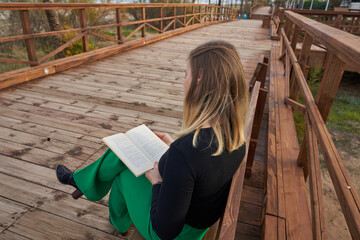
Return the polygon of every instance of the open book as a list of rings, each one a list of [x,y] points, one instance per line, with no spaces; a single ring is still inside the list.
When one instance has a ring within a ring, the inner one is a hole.
[[[161,156],[166,152],[169,147],[159,138],[144,124],[130,130],[125,133],[120,133],[106,137],[102,139],[106,144],[134,174],[137,177],[143,174],[147,171],[153,168],[155,162],[160,160]]]

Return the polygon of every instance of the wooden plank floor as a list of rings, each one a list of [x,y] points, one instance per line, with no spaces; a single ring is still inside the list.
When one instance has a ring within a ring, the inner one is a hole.
[[[106,149],[101,141],[102,137],[129,129],[143,123],[147,124],[153,130],[174,133],[180,129],[181,123],[183,92],[182,86],[188,53],[196,46],[207,41],[217,39],[228,40],[238,48],[245,70],[247,79],[250,79],[261,53],[267,55],[270,49],[269,30],[261,28],[261,20],[243,20],[209,26],[121,54],[94,62],[54,75],[22,84],[0,91],[0,239],[120,239],[115,230],[108,222],[107,198],[97,202],[90,202],[84,198],[74,201],[70,195],[72,189],[57,182],[53,169],[56,164],[64,164],[73,170],[84,167],[99,158]],[[257,156],[254,166],[254,173],[251,179],[246,180],[242,208],[240,214],[237,238],[248,236],[243,239],[260,239],[260,234],[263,182],[263,158]],[[131,230],[128,239],[137,239],[135,232]]]

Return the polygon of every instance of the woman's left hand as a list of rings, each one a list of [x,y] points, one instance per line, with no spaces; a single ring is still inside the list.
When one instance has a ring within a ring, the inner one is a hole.
[[[162,178],[159,172],[158,167],[158,162],[155,162],[154,164],[154,168],[146,172],[145,175],[149,181],[150,181],[152,185],[159,183],[163,182],[162,181]]]

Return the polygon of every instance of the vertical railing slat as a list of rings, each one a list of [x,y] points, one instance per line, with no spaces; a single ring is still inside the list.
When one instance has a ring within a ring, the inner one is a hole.
[[[159,30],[160,28],[162,34],[163,30],[163,22],[162,17],[163,19],[163,7],[160,7],[159,10],[161,20],[159,22],[160,26],[159,24]]]
[[[116,8],[116,22],[117,24],[121,24],[122,23],[122,19],[121,8]],[[122,26],[118,26],[117,29],[117,39],[122,42],[119,42],[120,45],[123,41],[123,39]]]
[[[192,16],[193,14],[192,18],[193,16],[192,23],[194,26],[195,16],[195,9],[193,5],[192,8]]]
[[[146,20],[146,16],[145,13],[146,15],[145,11],[146,9],[147,8],[143,7],[141,9],[141,18],[144,22]],[[146,25],[147,24],[143,23],[144,25],[142,29],[142,36],[143,38],[146,37]]]
[[[173,7],[173,12],[174,20],[175,20],[176,17],[176,7]],[[174,21],[173,25],[173,30],[177,29],[176,28],[176,21],[175,21]]]
[[[20,10],[19,13],[24,35],[32,34],[31,26],[30,24],[29,11],[27,10]],[[35,49],[34,39],[32,38],[27,38],[29,39],[25,39],[25,43],[27,51],[29,61],[32,62],[37,62],[36,50]],[[30,64],[30,66],[34,66],[36,64]]]
[[[313,239],[316,240],[323,240],[327,239],[326,226],[325,216],[324,211],[323,196],[321,179],[320,164],[319,156],[317,139],[315,131],[313,127],[308,113],[307,112],[305,117],[306,123],[306,138],[308,143],[307,154],[309,169],[309,182],[311,202],[311,213],[312,219]]]
[[[85,9],[80,9],[80,24],[81,28],[86,28],[87,24],[86,26],[86,14]],[[86,33],[82,38],[83,47],[83,51],[86,52],[88,52],[89,51],[88,36]],[[86,30],[82,30],[82,32],[86,32]]]

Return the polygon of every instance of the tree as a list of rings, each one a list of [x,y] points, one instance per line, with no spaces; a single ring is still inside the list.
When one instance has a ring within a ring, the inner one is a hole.
[[[49,24],[51,31],[58,31],[62,30],[60,24],[58,15],[56,11],[57,10],[45,10],[46,14]],[[61,46],[63,44],[60,36],[59,35],[56,35],[52,36],[53,40],[52,42],[53,48],[54,50]],[[55,59],[62,58],[65,56],[63,51],[62,51],[55,55]],[[44,3],[54,3],[54,0],[43,0]]]

